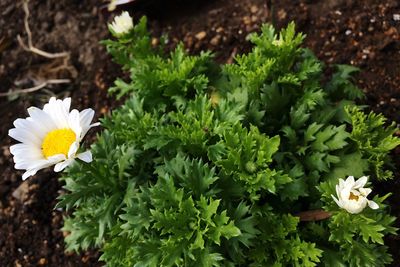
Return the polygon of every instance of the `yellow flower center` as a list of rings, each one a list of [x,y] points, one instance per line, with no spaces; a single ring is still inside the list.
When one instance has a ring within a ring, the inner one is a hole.
[[[350,191],[349,200],[354,200],[358,201],[359,200],[359,196],[355,195],[351,192]]]
[[[47,158],[58,154],[63,154],[67,157],[69,149],[72,143],[76,141],[76,134],[70,129],[64,128],[66,129],[57,129],[49,132],[45,137],[42,144],[42,151],[43,155]]]

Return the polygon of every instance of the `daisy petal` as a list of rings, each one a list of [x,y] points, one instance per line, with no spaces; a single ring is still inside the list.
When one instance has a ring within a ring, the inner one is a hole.
[[[80,114],[78,110],[74,109],[69,114],[68,120],[69,126],[75,133],[77,138],[77,141],[80,141],[81,136],[82,132],[82,128],[80,124]]]
[[[28,117],[27,119],[16,119],[13,124],[14,124],[15,128],[23,129],[24,130],[29,131],[34,134],[37,135],[38,138],[43,139],[47,132],[45,128],[43,127],[38,127],[38,126],[32,118]],[[33,131],[31,130],[34,129]]]
[[[33,122],[36,126],[31,129],[35,129],[41,127],[46,131],[44,132],[49,132],[57,127],[53,120],[53,119],[50,115],[36,107],[32,107],[28,108],[28,110],[29,115],[30,115]]]
[[[35,175],[37,173],[38,169],[29,169],[31,170],[27,170],[22,176],[22,179],[25,180],[29,177]]]
[[[48,104],[46,104],[43,110],[46,113],[51,116],[57,127],[58,128],[62,129],[63,128],[68,128],[68,124],[69,110],[66,109],[64,105],[62,100],[53,98],[51,98]]]
[[[94,115],[94,110],[90,108],[89,108],[80,112],[80,123],[82,127],[89,127],[90,124],[93,119]]]
[[[68,154],[68,158],[70,158],[74,156],[77,151],[79,147],[79,143],[77,142],[73,142],[75,143],[72,143],[69,149]]]
[[[18,157],[22,156],[21,157],[31,160],[39,160],[43,158],[43,156],[40,150],[35,146],[29,145],[24,143],[20,143],[18,144],[12,145],[10,148],[10,153],[15,156]]]
[[[71,165],[74,161],[74,159],[70,158],[72,159],[68,159],[62,162],[56,164],[54,168],[55,173],[56,172],[59,172],[66,168],[67,166]]]
[[[31,133],[27,130],[25,129],[21,129],[13,128],[9,130],[8,135],[14,139],[20,142],[28,144],[35,146],[39,146],[41,145],[41,141],[38,136],[35,135]]]
[[[71,104],[71,98],[69,97],[67,98],[66,98],[62,101],[63,103],[64,109],[67,111],[65,112],[69,112]]]
[[[86,152],[81,153],[77,155],[77,159],[78,158],[83,161],[87,163],[88,163],[92,162],[93,158],[92,160],[92,153],[90,151],[86,151]]]

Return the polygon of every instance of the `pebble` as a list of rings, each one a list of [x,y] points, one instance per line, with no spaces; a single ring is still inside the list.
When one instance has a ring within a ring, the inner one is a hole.
[[[29,185],[27,181],[25,181],[21,183],[18,188],[13,191],[12,196],[16,199],[22,201],[24,201],[27,197],[29,189]]]
[[[47,259],[43,258],[40,258],[38,262],[38,265],[42,265],[40,266],[47,264]]]
[[[252,5],[250,9],[251,13],[254,13],[252,14],[257,13],[258,9],[259,8],[255,5]]]
[[[224,31],[224,28],[222,27],[218,27],[215,31],[218,33],[220,33]]]
[[[206,37],[207,33],[204,31],[200,31],[202,32],[199,32],[195,35],[196,39],[201,40],[202,40]]]
[[[157,46],[159,43],[159,39],[154,37],[153,36],[151,43],[153,47]]]
[[[353,32],[350,30],[346,30],[345,34],[348,35],[349,35]]]
[[[400,14],[393,14],[393,20],[396,21],[400,21]]]
[[[249,25],[251,22],[251,18],[248,16],[244,16],[242,19],[244,24],[247,25]]]
[[[213,37],[210,42],[211,45],[215,46],[219,45],[221,38],[221,36],[219,35],[217,35]]]

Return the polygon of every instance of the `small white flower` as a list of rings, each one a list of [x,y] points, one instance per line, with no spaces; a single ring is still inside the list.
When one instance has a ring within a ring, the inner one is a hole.
[[[74,162],[75,158],[79,158],[83,161],[88,162],[92,162],[92,155],[90,150],[76,155],[80,142],[90,128],[99,125],[99,123],[90,124],[94,115],[94,111],[89,108],[80,112],[75,109],[70,111],[71,98],[67,98],[63,100],[52,97],[48,103],[44,105],[43,110],[36,107],[31,107],[27,109],[30,116],[25,119],[15,119],[14,124],[15,128],[9,129],[9,136],[20,142],[10,147],[10,152],[14,155],[15,168],[21,170],[26,170],[22,177],[24,179],[35,174],[40,169],[55,165],[54,171],[59,172],[69,165]]]
[[[133,22],[132,18],[127,11],[125,11],[120,14],[120,15],[115,17],[114,20],[109,26],[112,32],[115,33],[116,36],[120,36],[125,34],[129,32],[133,27]]]
[[[380,207],[373,201],[367,199],[367,196],[373,191],[369,188],[364,188],[365,184],[367,183],[368,177],[364,176],[355,181],[353,176],[349,176],[346,180],[339,179],[339,183],[336,187],[336,192],[338,199],[335,196],[331,195],[334,200],[338,206],[344,209],[350,213],[355,214],[360,213],[367,205],[372,209],[377,209]]]

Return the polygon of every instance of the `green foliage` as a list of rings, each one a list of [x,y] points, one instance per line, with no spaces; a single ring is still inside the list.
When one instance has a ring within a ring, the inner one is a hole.
[[[331,197],[339,178],[367,175],[381,179],[391,178],[388,152],[399,144],[399,139],[394,137],[395,126],[385,127],[385,119],[380,115],[362,113],[352,101],[363,96],[350,80],[350,74],[356,70],[348,66],[339,66],[331,81],[322,85],[323,65],[310,51],[300,46],[304,36],[296,33],[292,23],[277,36],[272,26],[263,26],[260,34],[253,34],[248,38],[255,46],[250,53],[237,56],[235,64],[217,66],[208,52],[195,56],[188,56],[181,44],[167,55],[162,47],[153,47],[143,18],[129,36],[104,42],[110,54],[130,75],[130,81],[117,80],[110,91],[127,99],[125,103],[102,121],[104,130],[92,146],[93,160],[92,164],[78,163],[73,165],[63,177],[67,193],[61,196],[59,206],[71,211],[63,230],[69,232],[66,241],[68,250],[79,250],[97,246],[103,251],[101,258],[109,266],[332,266],[382,266],[391,260],[383,241],[384,235],[395,234],[394,219],[387,211],[383,197],[375,196],[374,200],[380,206],[378,210],[366,209],[360,214],[350,214],[338,207]],[[322,221],[300,222],[299,213],[321,208],[333,215]]]
[[[397,129],[395,122],[386,127],[386,118],[382,115],[371,112],[367,115],[362,112],[356,107],[346,109],[351,119],[352,124],[351,139],[355,141],[358,149],[363,156],[363,157],[367,158],[373,172],[378,179],[388,179],[392,177],[392,172],[389,170],[385,170],[385,163],[390,162],[389,152],[399,145],[400,145],[400,138],[393,136]]]

